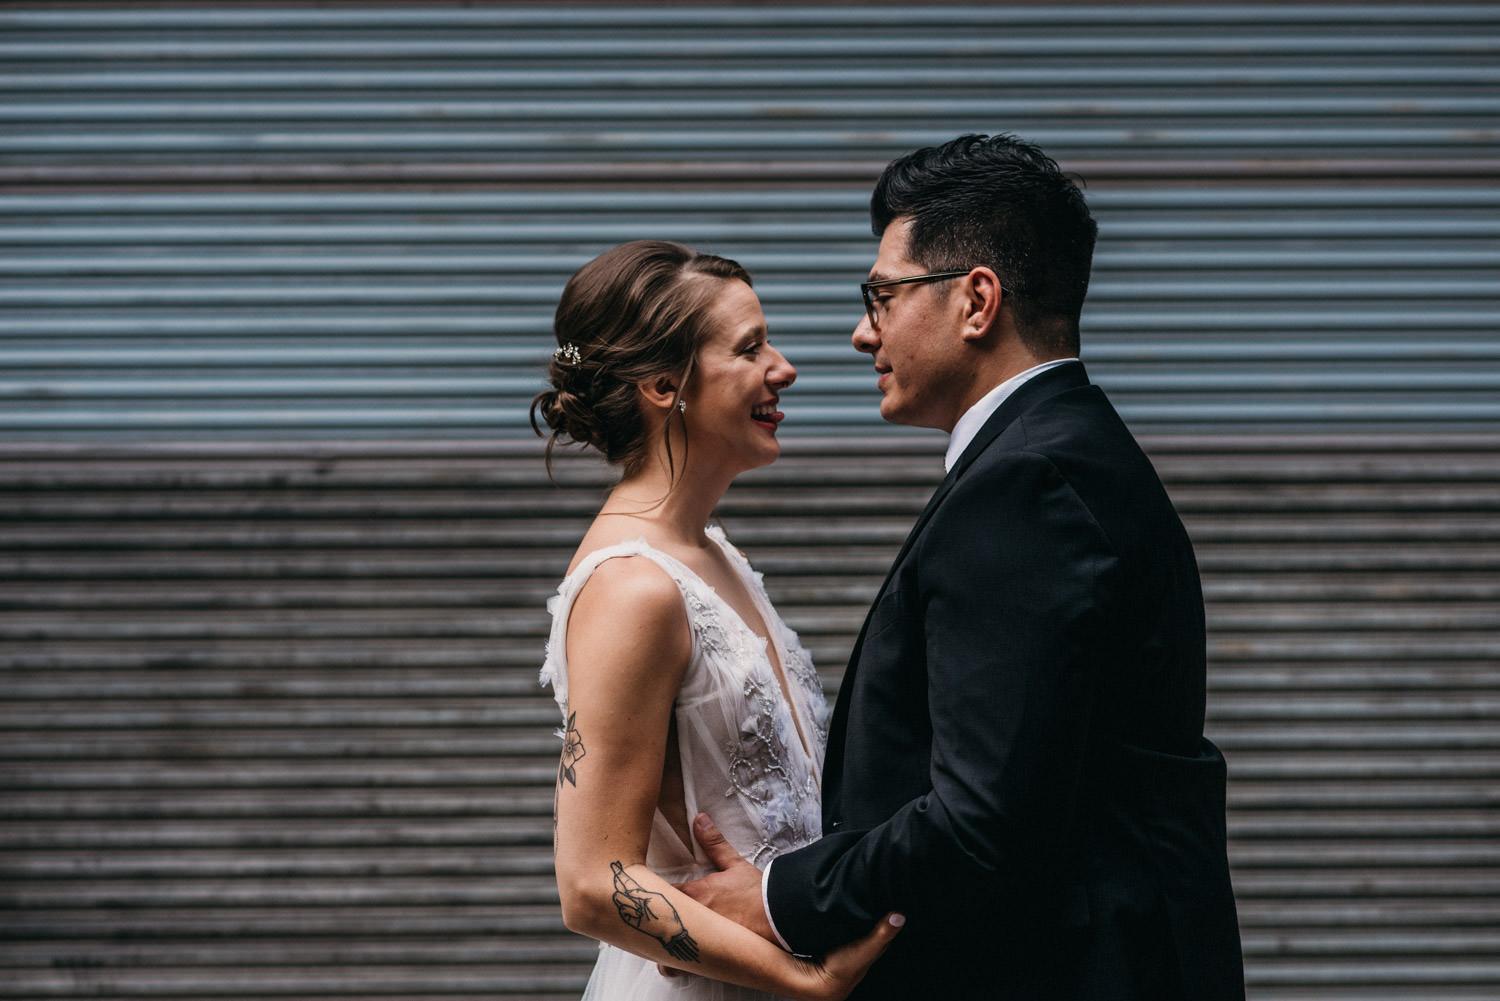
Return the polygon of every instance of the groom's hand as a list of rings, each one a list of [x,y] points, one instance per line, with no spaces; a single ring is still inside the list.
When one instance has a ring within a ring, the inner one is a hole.
[[[762,895],[762,874],[755,866],[744,860],[724,838],[707,814],[698,814],[693,825],[695,838],[711,861],[720,871],[689,883],[677,884],[677,888],[691,898],[780,946],[765,911]]]

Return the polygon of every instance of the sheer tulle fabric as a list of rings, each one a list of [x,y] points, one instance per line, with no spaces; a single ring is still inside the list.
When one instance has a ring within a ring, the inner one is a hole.
[[[807,844],[820,836],[820,785],[828,712],[821,684],[795,633],[782,622],[767,597],[760,577],[715,527],[705,534],[726,552],[753,597],[785,673],[790,700],[784,697],[764,641],[706,583],[680,562],[638,539],[602,549],[587,556],[548,602],[552,625],[541,675],[566,717],[568,677],[565,653],[567,621],[576,596],[596,568],[609,558],[648,558],[679,584],[692,634],[692,650],[675,708],[687,818],[706,811],[741,855],[762,869],[775,854]],[[614,1001],[685,999],[692,1001],[751,1001],[767,995],[695,976],[662,978],[653,962],[604,944],[584,998]],[[648,848],[647,865],[670,881],[681,881],[713,869],[696,845],[686,845],[658,808]]]

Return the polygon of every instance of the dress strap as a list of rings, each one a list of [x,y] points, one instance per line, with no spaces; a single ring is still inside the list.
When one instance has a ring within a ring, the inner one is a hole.
[[[539,679],[542,685],[551,685],[558,706],[566,706],[567,698],[566,629],[571,610],[579,593],[598,567],[609,559],[632,556],[642,556],[651,560],[673,579],[680,591],[686,591],[692,574],[676,559],[654,548],[642,537],[597,549],[585,556],[560,584],[556,593],[547,600],[547,609],[551,616],[551,626]]]
[[[738,568],[749,569],[749,563],[744,554],[727,539],[727,535],[722,528],[716,525],[710,525],[705,528],[705,536],[712,541],[729,556],[732,563]]]

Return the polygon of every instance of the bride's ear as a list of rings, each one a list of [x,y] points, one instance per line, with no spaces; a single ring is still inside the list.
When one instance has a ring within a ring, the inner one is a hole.
[[[643,402],[648,409],[667,411],[675,406],[678,398],[678,390],[675,382],[670,376],[659,376],[638,384],[638,390]]]

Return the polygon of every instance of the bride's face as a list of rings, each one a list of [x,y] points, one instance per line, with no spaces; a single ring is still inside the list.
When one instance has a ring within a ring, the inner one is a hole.
[[[712,333],[698,351],[694,369],[681,397],[685,406],[682,417],[694,463],[711,456],[739,471],[769,464],[779,456],[777,429],[784,416],[779,407],[779,393],[796,379],[796,369],[768,341],[767,326],[759,300],[750,286],[740,281],[727,281],[710,310]]]

